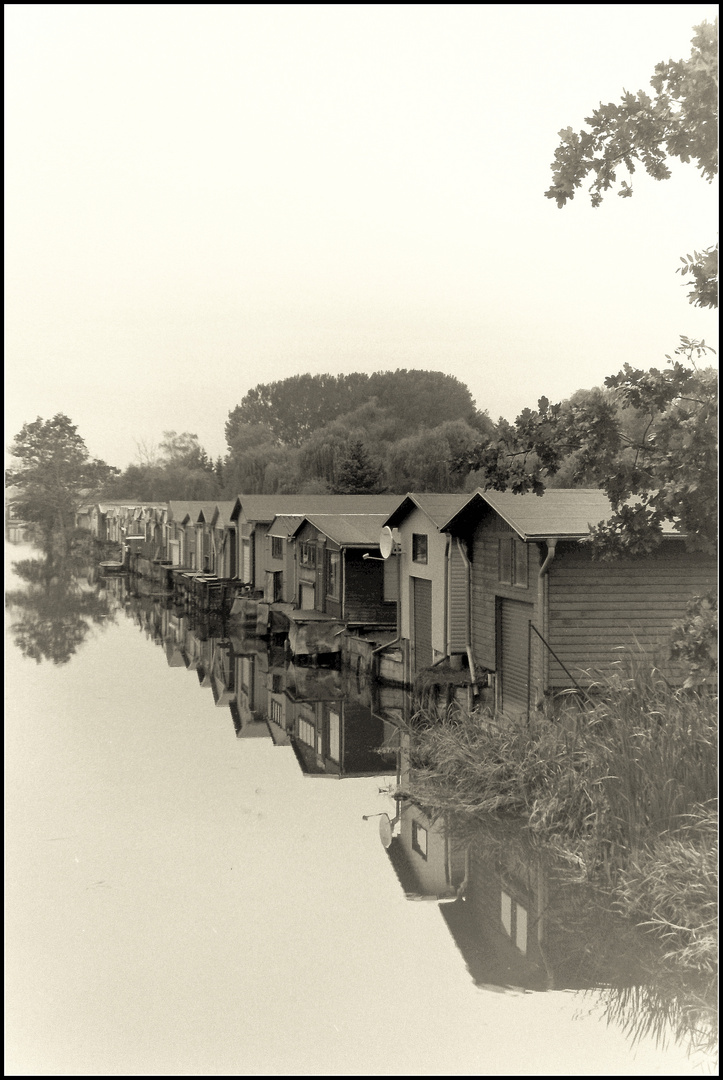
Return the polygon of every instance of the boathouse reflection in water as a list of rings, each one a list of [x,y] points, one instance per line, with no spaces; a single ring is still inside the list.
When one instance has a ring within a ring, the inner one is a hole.
[[[396,773],[398,732],[394,723],[384,720],[375,696],[378,686],[345,669],[307,665],[291,657],[281,634],[264,639],[244,634],[243,630],[211,612],[201,618],[157,595],[144,578],[108,578],[108,587],[147,636],[164,650],[168,665],[194,671],[201,686],[211,689],[216,707],[227,708],[238,738],[270,738],[275,745],[291,745],[302,773],[310,777],[360,777]]]
[[[192,613],[163,596],[147,579],[122,576],[96,579],[94,573],[75,566],[62,574],[45,559],[20,564],[20,576],[27,584],[24,594],[8,594],[8,607],[43,616],[50,601],[53,627],[60,627],[65,602],[87,627],[114,619],[122,610],[162,652],[169,667],[189,672],[227,714],[239,739],[269,739],[274,745],[292,747],[301,772],[311,779],[386,776],[390,792],[401,792],[393,822],[387,820],[379,859],[388,859],[408,899],[435,902],[476,986],[496,991],[604,988],[605,1013],[631,1033],[656,1032],[669,1037],[671,1025],[683,1038],[708,1047],[715,1041],[712,1013],[703,1000],[697,1012],[690,1007],[690,987],[670,977],[659,964],[659,953],[632,926],[606,912],[589,889],[576,884],[536,846],[519,822],[462,821],[414,798],[412,699],[407,691],[366,680],[353,671],[306,665],[294,660],[280,635],[264,640],[235,629],[216,612]],[[74,631],[69,645],[42,649],[38,658],[64,663],[83,641]],[[26,640],[14,631],[21,650]]]

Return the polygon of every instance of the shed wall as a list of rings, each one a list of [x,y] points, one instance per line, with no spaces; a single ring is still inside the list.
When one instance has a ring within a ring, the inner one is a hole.
[[[496,627],[497,597],[526,602],[532,605],[532,621],[537,628],[542,630],[542,622],[538,591],[538,575],[540,564],[539,546],[531,542],[525,545],[527,556],[527,587],[504,583],[499,580],[498,541],[513,536],[513,530],[497,515],[491,512],[477,525],[472,544],[471,599],[472,610],[471,615],[472,645],[475,658],[483,667],[491,671],[496,670],[497,662]],[[533,650],[533,662],[539,669],[541,662],[536,644]],[[541,676],[542,671],[538,671],[534,684]]]
[[[712,557],[685,550],[682,540],[665,541],[658,551],[645,557],[604,563],[592,561],[590,552],[576,545],[560,545],[549,570],[548,599],[549,610],[548,639],[553,650],[578,681],[591,669],[604,669],[620,658],[622,650],[640,648],[676,679],[681,675],[668,658],[668,644],[673,622],[684,615],[687,601],[694,595],[712,587],[716,580],[716,563]],[[550,656],[548,677],[551,689],[569,686],[571,681],[560,665]]]

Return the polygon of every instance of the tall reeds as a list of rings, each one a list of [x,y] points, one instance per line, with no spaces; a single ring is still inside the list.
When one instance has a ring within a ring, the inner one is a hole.
[[[481,712],[466,714],[453,708],[438,716],[418,715],[412,726],[412,766],[408,793],[430,807],[476,815],[488,813],[526,815],[531,830],[567,859],[579,877],[606,887],[621,909],[662,936],[670,953],[687,969],[709,971],[715,951],[716,866],[710,822],[717,821],[717,703],[707,691],[673,689],[660,672],[641,656],[628,656],[592,686],[587,698],[560,697],[526,719],[496,719]]]

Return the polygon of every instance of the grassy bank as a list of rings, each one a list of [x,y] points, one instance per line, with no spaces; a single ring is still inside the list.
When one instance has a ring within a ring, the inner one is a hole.
[[[691,972],[713,974],[716,962],[717,848],[717,701],[707,694],[672,689],[655,668],[631,661],[620,665],[588,701],[564,699],[531,716],[530,720],[496,722],[490,715],[449,711],[435,718],[418,714],[414,723],[412,772],[408,794],[426,805],[467,814],[509,813],[528,817],[530,830],[567,860],[577,878],[605,888],[612,905],[655,932],[662,939],[668,957]]]

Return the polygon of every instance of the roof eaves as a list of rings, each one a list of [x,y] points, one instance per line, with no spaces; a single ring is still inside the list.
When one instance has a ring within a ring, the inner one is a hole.
[[[389,525],[393,520],[395,524],[404,519],[411,510],[412,506],[426,513],[420,505],[417,499],[413,493],[408,493],[403,498],[395,509],[385,520],[384,525]],[[410,506],[407,505],[409,502]]]

